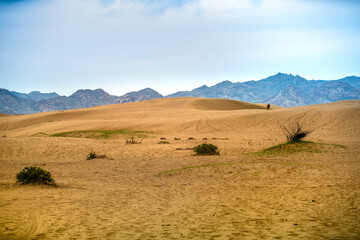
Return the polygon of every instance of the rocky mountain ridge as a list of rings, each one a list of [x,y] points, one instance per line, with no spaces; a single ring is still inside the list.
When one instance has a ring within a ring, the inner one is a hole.
[[[59,96],[37,101],[30,99],[25,99],[17,96],[5,89],[0,89],[0,113],[11,114],[27,114],[43,112],[63,110],[83,108],[119,103],[142,101],[164,97],[152,89],[148,88],[135,92],[131,92],[119,97],[111,95],[106,92],[102,89],[91,90],[89,89],[80,89],[70,96]]]
[[[229,81],[224,81],[213,86],[209,87],[205,85],[190,91],[183,91],[172,94],[166,97],[182,97],[187,96],[213,98],[224,98],[256,103],[268,103],[280,106],[287,107],[303,106],[304,105],[326,103],[335,101],[355,99],[360,99],[360,77],[353,76],[337,80],[307,80],[297,75],[279,73],[261,80],[233,83]]]
[[[42,93],[38,91],[33,91],[27,94],[26,93],[22,93],[14,91],[11,91],[11,93],[20,98],[27,99],[29,99],[37,101],[44,99],[47,99],[56,97],[60,96],[58,94],[54,92],[48,93]]]
[[[232,82],[227,80],[210,87],[206,85],[196,88],[191,91],[184,91],[178,92],[165,96],[166,97],[195,97],[231,99],[255,103],[269,103],[284,107],[290,107],[326,103],[343,100],[349,100],[360,99],[360,77],[352,76],[347,77],[337,80],[308,80],[297,75],[280,73],[261,80],[242,82]],[[67,97],[59,95],[55,93],[46,94],[38,92],[33,92],[26,94],[15,92],[11,92],[5,89],[0,89],[0,113],[11,114],[24,114],[81,108],[120,103],[136,102],[159,98],[165,97],[151,88],[146,88],[141,90],[128,93],[122,96],[117,96],[111,95],[101,89],[92,90],[86,89],[82,89]]]

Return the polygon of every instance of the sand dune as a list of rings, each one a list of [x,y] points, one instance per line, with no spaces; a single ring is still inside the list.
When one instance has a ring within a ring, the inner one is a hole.
[[[0,122],[0,130],[6,130],[26,127],[47,122],[62,121],[85,120],[107,120],[133,118],[146,118],[151,117],[150,122],[157,114],[162,113],[162,116],[170,115],[174,112],[178,114],[178,111],[193,113],[194,110],[214,110],[219,111],[234,110],[257,109],[265,109],[265,104],[254,104],[224,99],[179,98],[170,98],[168,99],[159,99],[137,103],[117,104],[91,108],[62,111],[42,113],[38,114],[14,116],[10,119]]]
[[[358,197],[360,193],[360,101],[347,101],[285,109],[273,105],[271,110],[265,110],[265,104],[254,104],[222,99],[184,98],[168,98],[135,103],[119,104],[81,109],[14,116],[0,117],[0,239],[216,239],[300,239],[358,239],[360,235],[360,202]],[[321,152],[276,156],[248,155],[253,152],[284,142],[285,138],[278,125],[294,120],[302,121],[305,127],[315,130],[306,140],[323,143]],[[107,139],[64,137],[50,137],[55,133],[85,130],[116,130],[121,129],[145,131],[142,144],[128,145],[124,142],[126,135],[119,134]],[[24,166],[39,166],[51,172],[59,187],[23,186],[15,183],[15,176]],[[219,146],[220,156],[208,157],[194,156],[190,148],[205,142]],[[107,155],[107,159],[84,160],[90,151]],[[158,144],[161,138],[171,144]]]
[[[217,99],[196,99],[191,102],[191,105],[195,107],[194,108],[202,110],[224,110],[222,111],[229,110],[235,110],[254,109],[264,109],[267,107],[263,104],[255,104],[244,102],[237,101],[233,100]]]
[[[356,137],[359,124],[359,101],[347,101],[330,104],[317,105],[285,109],[274,106],[271,111],[265,110],[265,104],[252,104],[232,100],[218,99],[176,98],[160,99],[136,103],[119,104],[83,109],[44,113],[28,115],[12,116],[0,119],[0,132],[9,136],[29,136],[40,132],[53,133],[67,131],[104,129],[108,130],[119,129],[126,129],[161,132],[176,134],[223,133],[234,135],[242,134],[249,138],[273,136],[272,130],[278,129],[278,123],[286,121],[290,119],[302,121],[316,130],[314,135],[325,135],[329,138],[337,139],[339,134],[343,134],[348,137]],[[279,139],[282,133],[276,133]],[[251,136],[255,131],[257,135]]]

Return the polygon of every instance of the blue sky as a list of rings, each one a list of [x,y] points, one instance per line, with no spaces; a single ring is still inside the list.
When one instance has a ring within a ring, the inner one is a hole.
[[[0,1],[0,88],[23,92],[38,90],[45,92],[56,92],[63,95],[69,95],[78,89],[89,89],[102,88],[113,95],[121,95],[134,90],[150,87],[165,95],[182,90],[190,90],[203,84],[212,85],[224,80],[229,80],[235,82],[261,79],[279,72],[298,74],[308,79],[337,79],[351,75],[360,76],[360,1],[347,0],[161,0],[18,0],[16,1]]]

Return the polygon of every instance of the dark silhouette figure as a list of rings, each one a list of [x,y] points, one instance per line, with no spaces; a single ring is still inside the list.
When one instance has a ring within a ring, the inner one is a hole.
[[[271,109],[270,108],[270,104],[267,104],[267,110]]]

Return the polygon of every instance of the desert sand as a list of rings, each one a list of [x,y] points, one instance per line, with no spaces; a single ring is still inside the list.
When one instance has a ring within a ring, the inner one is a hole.
[[[265,104],[254,104],[221,99],[183,98],[170,98],[81,109],[14,116],[0,115],[0,239],[360,239],[360,101],[348,101],[292,108],[273,107],[268,111]],[[252,154],[263,149],[285,142],[285,137],[278,125],[290,120],[303,121],[305,127],[315,130],[305,139],[318,143],[324,143],[322,151],[268,156]],[[85,130],[121,130],[145,131],[142,144],[125,144],[125,135],[117,135],[108,139],[50,136],[56,133]],[[16,174],[26,166],[38,166],[50,172],[59,187],[16,184]],[[219,146],[220,156],[195,156],[191,148],[206,142]],[[86,160],[86,156],[91,150],[108,158]],[[162,138],[171,144],[158,144]]]

